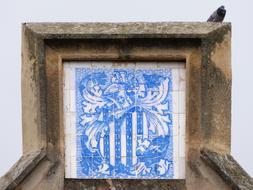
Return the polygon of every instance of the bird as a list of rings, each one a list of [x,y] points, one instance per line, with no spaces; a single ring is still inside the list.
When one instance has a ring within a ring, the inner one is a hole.
[[[217,10],[213,12],[211,16],[208,18],[207,22],[222,22],[224,19],[226,14],[226,10],[224,6],[220,6]]]

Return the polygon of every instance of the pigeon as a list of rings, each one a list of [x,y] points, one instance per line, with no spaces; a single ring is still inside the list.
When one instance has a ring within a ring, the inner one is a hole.
[[[219,7],[208,19],[207,22],[222,22],[224,19],[226,14],[226,10],[224,6]]]

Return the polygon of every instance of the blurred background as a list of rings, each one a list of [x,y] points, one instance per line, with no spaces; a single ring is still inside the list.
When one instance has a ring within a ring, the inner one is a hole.
[[[227,12],[225,22],[232,22],[232,58],[233,80],[232,103],[232,154],[250,175],[253,176],[253,79],[253,64],[251,56],[253,43],[253,0],[214,0],[210,1],[196,0],[187,1],[183,0],[171,1],[173,0],[129,0],[125,1],[115,0],[108,0],[104,1],[94,0],[45,0],[41,1],[23,0],[9,0],[0,2],[0,59],[1,63],[0,76],[0,164],[0,177],[18,160],[22,153],[21,103],[21,23],[26,22],[126,22],[145,21],[149,22],[172,21],[206,21],[210,14],[221,5],[225,5]]]

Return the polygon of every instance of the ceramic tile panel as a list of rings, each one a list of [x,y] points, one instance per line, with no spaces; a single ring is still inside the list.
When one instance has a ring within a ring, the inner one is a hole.
[[[185,63],[155,62],[93,62],[64,62],[64,110],[65,144],[65,177],[83,179],[102,178],[145,179],[177,179],[185,177],[185,107]]]

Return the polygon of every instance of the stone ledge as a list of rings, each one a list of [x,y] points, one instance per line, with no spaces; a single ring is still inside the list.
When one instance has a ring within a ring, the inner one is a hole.
[[[221,154],[205,149],[204,148],[201,152],[201,158],[213,169],[223,178],[223,180],[231,186],[233,190],[252,190],[253,188],[253,180],[234,159],[231,155],[225,154]]]
[[[23,155],[12,167],[5,175],[0,178],[0,190],[9,190],[13,189],[19,185],[24,179],[27,175],[29,175],[40,162],[46,158],[46,152],[43,150],[37,150],[39,151],[32,152],[28,154]]]
[[[114,190],[128,190],[126,189],[135,190],[151,190],[149,189],[156,190],[186,190],[186,184],[185,180],[162,180],[154,179],[150,180],[136,179],[95,179],[91,180],[87,179],[65,179],[65,190],[87,189],[93,189]]]
[[[128,38],[205,38],[211,33],[220,29],[231,30],[231,23],[223,23],[201,22],[154,22],[156,23],[148,22],[130,22],[128,23],[26,23],[22,25],[26,27],[44,39],[102,39],[109,38],[107,39]]]

